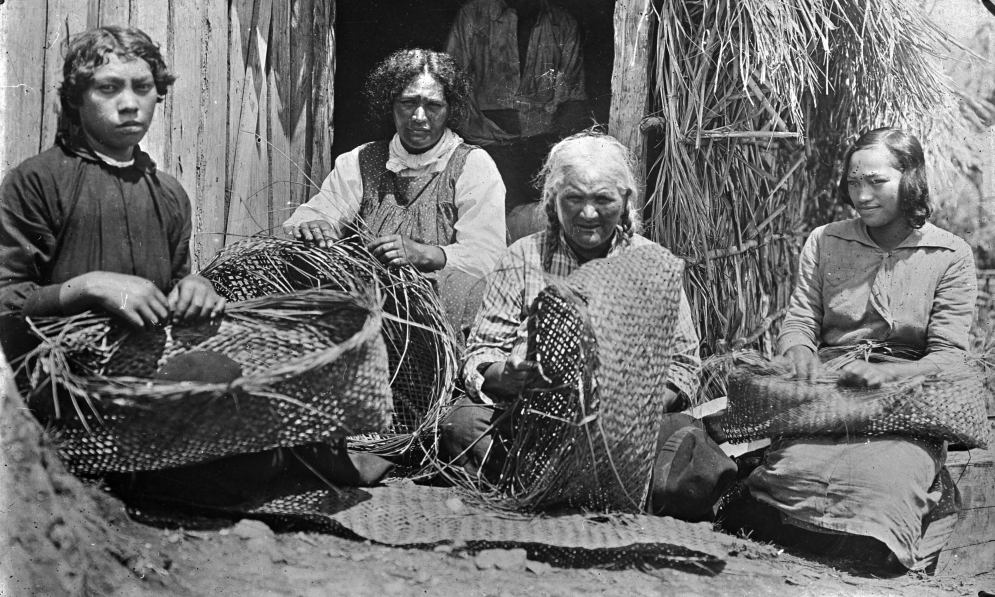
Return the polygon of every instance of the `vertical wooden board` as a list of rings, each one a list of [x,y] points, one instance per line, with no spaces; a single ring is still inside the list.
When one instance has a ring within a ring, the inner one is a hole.
[[[965,510],[986,507],[995,509],[995,462],[991,451],[976,449],[967,451],[953,451],[949,452],[946,465],[953,481],[957,486],[962,498],[962,506]]]
[[[0,8],[0,81],[4,81],[0,88],[0,177],[27,158],[39,153],[41,146],[41,114],[44,103],[47,11],[38,8],[35,2],[10,2]]]
[[[251,40],[251,28],[256,0],[230,0],[227,20],[229,37],[227,66],[228,74],[228,85],[226,131],[227,131],[225,167],[225,189],[222,226],[221,231],[226,235],[221,241],[222,246],[228,244],[227,232],[233,206],[240,201],[234,197],[239,190],[235,170],[240,138],[240,124],[249,55],[249,40]]]
[[[268,190],[268,214],[267,228],[271,234],[279,234],[277,228],[293,211],[291,198],[293,189],[291,172],[300,162],[299,156],[292,155],[291,147],[294,115],[297,109],[292,92],[293,73],[291,55],[291,14],[292,0],[278,0],[272,7],[271,32],[266,69],[267,73],[268,103],[267,134],[268,139],[270,183]]]
[[[979,546],[995,542],[995,506],[960,510],[955,529],[944,548],[946,551],[963,547]],[[992,567],[995,569],[995,562]]]
[[[945,549],[939,555],[935,575],[947,577],[965,578],[995,571],[995,540],[984,544],[950,549]]]
[[[255,0],[230,0],[228,14],[229,47],[228,52],[228,113],[227,130],[228,134],[226,163],[228,172],[228,177],[230,181],[239,138],[238,131],[238,122],[241,116],[242,99],[249,51],[248,42],[251,38],[251,25],[253,18]]]
[[[167,171],[177,178],[195,203],[197,198],[196,177],[197,144],[200,113],[201,61],[202,56],[200,52],[203,22],[200,13],[199,0],[171,0],[168,27],[173,49],[171,67],[178,78],[171,91],[171,111],[169,120],[168,141],[164,145],[171,153],[165,161]]]
[[[269,176],[268,167],[267,110],[268,92],[265,68],[267,56],[273,0],[257,0],[253,12],[253,24],[249,32],[249,55],[246,64],[239,114],[233,123],[235,140],[234,158],[230,163],[230,201],[225,242],[230,244],[268,228],[269,210],[268,194]]]
[[[129,26],[130,8],[130,0],[100,0],[99,5],[99,9],[98,22],[100,26],[115,25],[125,27]]]
[[[312,91],[312,111],[311,166],[309,177],[319,185],[332,168],[331,150],[333,139],[334,81],[336,61],[335,32],[336,0],[314,0],[314,29]]]
[[[128,25],[137,27],[146,33],[159,47],[167,66],[182,79],[189,76],[177,62],[178,55],[187,54],[185,49],[175,53],[170,34],[170,15],[177,0],[131,0]],[[177,94],[177,88],[175,84],[163,101],[157,104],[153,121],[141,145],[142,149],[150,155],[161,170],[176,175],[174,157],[170,148],[169,139],[173,107]],[[102,0],[101,9],[107,0]]]
[[[99,9],[100,5],[100,0],[88,0],[87,3],[86,24],[86,28],[89,29],[100,26],[100,13]]]
[[[227,142],[226,128],[228,121],[228,13],[226,0],[210,0],[202,4],[202,38],[200,42],[201,70],[199,101],[198,146],[196,169],[196,198],[194,202],[194,213],[192,248],[195,269],[202,269],[224,245],[226,207],[225,203]]]
[[[61,106],[58,89],[62,81],[62,71],[65,52],[69,38],[86,30],[88,5],[77,0],[48,0],[48,13],[46,37],[44,82],[43,87],[44,102],[41,115],[41,148],[47,148],[54,143],[60,120]]]
[[[290,29],[291,39],[291,63],[290,67],[293,109],[290,123],[292,131],[290,153],[294,163],[291,168],[291,193],[287,198],[289,208],[293,208],[308,200],[312,193],[312,185],[320,185],[321,181],[309,181],[312,159],[310,141],[313,137],[312,73],[314,65],[314,0],[295,0],[292,4]]]
[[[652,31],[655,19],[652,0],[619,0],[616,4],[614,16],[615,38],[612,83],[612,93],[609,122],[609,132],[631,151],[636,161],[636,179],[643,183],[647,169],[646,141],[640,125],[647,112],[649,93],[649,69]],[[646,198],[640,194],[636,201],[637,207],[642,208]]]

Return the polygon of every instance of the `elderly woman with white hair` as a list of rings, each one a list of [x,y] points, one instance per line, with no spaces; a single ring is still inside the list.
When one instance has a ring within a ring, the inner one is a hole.
[[[553,147],[542,170],[542,201],[549,222],[546,230],[524,237],[510,246],[493,273],[488,278],[483,301],[470,335],[461,372],[467,396],[458,403],[442,423],[442,447],[457,464],[472,474],[499,466],[508,429],[494,431],[492,425],[520,392],[533,363],[525,359],[528,310],[551,277],[566,277],[588,261],[622,253],[653,242],[637,234],[638,220],[633,201],[638,191],[629,153],[621,143],[608,135],[589,131],[566,138]],[[678,410],[697,391],[700,366],[697,334],[687,299],[682,290],[673,359],[664,396],[668,413]]]

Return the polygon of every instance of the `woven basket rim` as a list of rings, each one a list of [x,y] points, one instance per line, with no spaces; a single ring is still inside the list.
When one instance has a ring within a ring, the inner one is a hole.
[[[66,371],[52,372],[52,377],[58,376],[62,385],[70,384],[93,400],[116,400],[141,399],[172,400],[200,396],[219,396],[235,393],[261,394],[274,392],[267,387],[333,362],[344,354],[361,346],[381,333],[382,316],[377,307],[377,298],[371,292],[346,292],[327,290],[308,290],[280,295],[271,295],[228,304],[227,313],[249,312],[263,302],[270,309],[277,307],[273,301],[307,299],[313,297],[335,297],[366,312],[366,317],[362,327],[345,341],[313,353],[296,357],[283,361],[264,371],[241,376],[228,383],[219,383],[163,381],[129,376],[108,376],[100,374],[82,376]],[[51,339],[38,332],[36,328],[32,331],[41,338],[43,343],[50,343]],[[65,387],[72,393],[71,387]]]

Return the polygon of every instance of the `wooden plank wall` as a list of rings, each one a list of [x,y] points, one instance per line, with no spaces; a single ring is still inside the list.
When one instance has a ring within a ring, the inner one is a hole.
[[[646,137],[640,126],[647,113],[650,94],[650,56],[654,43],[654,26],[656,17],[652,0],[621,0],[616,2],[614,15],[615,33],[615,47],[612,80],[612,96],[610,109],[609,132],[632,152],[636,162],[636,180],[645,181],[647,166]],[[643,206],[646,198],[641,195],[637,200],[637,206]]]
[[[983,450],[972,450],[968,452],[949,452],[947,467],[961,493],[962,507],[957,525],[952,536],[940,554],[936,568],[936,574],[941,576],[968,577],[995,571],[995,461],[991,452]]]
[[[332,112],[332,91],[334,72],[334,0],[233,0],[230,5],[231,49],[229,92],[231,110],[228,131],[229,205],[226,229],[228,243],[266,230],[281,234],[280,225],[295,207],[312,195],[331,168]]]
[[[195,269],[204,266],[222,247],[250,235],[275,229],[296,206],[313,194],[331,168],[335,0],[37,0],[33,2],[8,2],[0,9],[0,175],[52,144],[58,127],[59,107],[58,93],[66,38],[90,27],[113,24],[138,26],[159,43],[167,63],[180,78],[158,108],[152,126],[142,145],[162,169],[178,178],[192,199],[194,219],[193,253]]]

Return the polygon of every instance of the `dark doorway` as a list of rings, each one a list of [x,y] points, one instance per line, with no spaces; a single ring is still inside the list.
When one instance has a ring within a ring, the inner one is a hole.
[[[368,115],[361,88],[367,76],[376,64],[392,52],[402,48],[420,47],[441,50],[454,20],[464,0],[339,0],[336,7],[336,59],[333,158],[366,142],[387,137],[383,131],[377,131]],[[613,38],[613,0],[560,0],[553,3],[568,11],[579,23],[584,42],[586,84],[592,110],[598,123],[608,123],[611,97],[611,80],[614,51]]]

